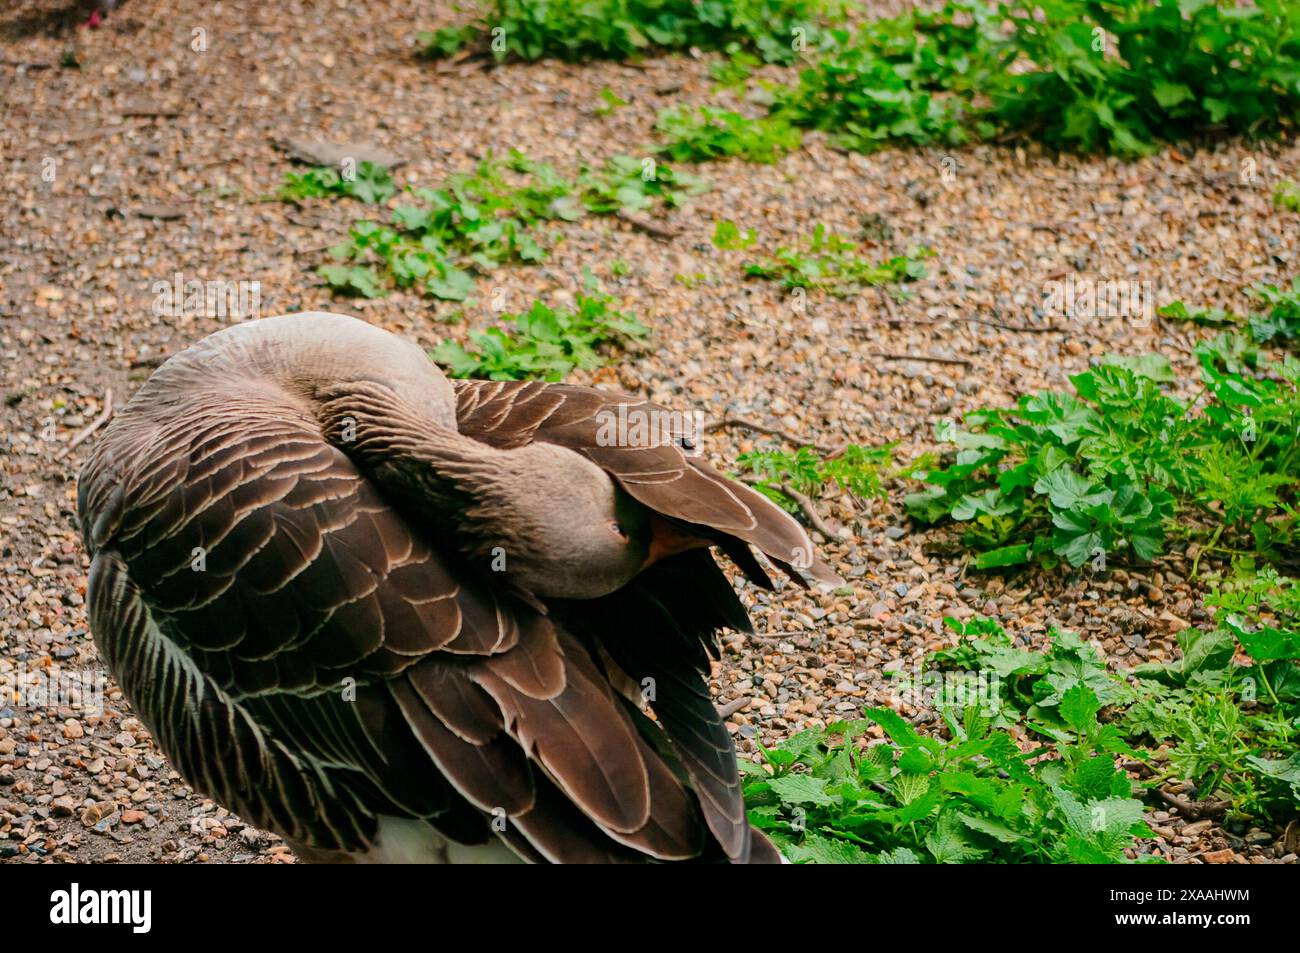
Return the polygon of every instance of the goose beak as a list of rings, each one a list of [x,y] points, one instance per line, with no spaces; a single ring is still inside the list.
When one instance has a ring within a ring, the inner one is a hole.
[[[710,542],[687,532],[656,514],[651,519],[652,534],[646,560],[642,568],[647,568],[662,559],[691,549],[710,546]]]

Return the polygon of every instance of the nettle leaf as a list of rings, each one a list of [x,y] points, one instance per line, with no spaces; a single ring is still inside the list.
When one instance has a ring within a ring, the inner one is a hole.
[[[796,863],[809,862],[819,864],[864,864],[873,862],[873,858],[860,848],[842,839],[828,837],[815,833],[808,833],[800,843],[790,845],[783,851],[789,860]]]
[[[893,742],[901,747],[915,747],[921,745],[921,738],[913,727],[897,713],[887,708],[871,708],[864,711],[865,717],[880,725]]]
[[[943,814],[934,828],[925,838],[926,847],[934,857],[937,863],[943,864],[962,863],[981,857],[984,851],[968,839],[965,827],[956,814]]]
[[[1115,769],[1113,758],[1108,756],[1094,756],[1083,761],[1076,766],[1071,784],[1074,791],[1086,799],[1103,799],[1115,793],[1113,785],[1117,776],[1122,780],[1125,789],[1120,793],[1128,795],[1129,781]]]
[[[1153,97],[1163,108],[1172,108],[1192,98],[1193,94],[1188,86],[1161,80],[1156,82],[1152,88]]]
[[[1101,360],[1105,365],[1122,367],[1137,375],[1162,383],[1172,383],[1178,378],[1166,356],[1155,354],[1149,354],[1137,356],[1127,356],[1108,354]]]
[[[1057,783],[1053,782],[1048,784],[1055,800],[1055,807],[1062,819],[1069,828],[1081,834],[1086,835],[1092,832],[1092,818],[1084,804],[1080,799]]]
[[[902,864],[911,865],[920,864],[920,858],[910,849],[906,847],[900,847],[889,851],[883,851],[876,855],[875,862],[879,864]]]
[[[839,803],[839,799],[827,792],[827,779],[814,777],[804,774],[793,774],[771,779],[768,783],[770,787],[786,804],[811,804],[819,806],[829,806]]]
[[[906,805],[916,801],[928,793],[931,787],[929,777],[923,774],[900,774],[893,779],[892,790],[895,797],[901,804]]]
[[[1096,693],[1084,683],[1080,682],[1065,692],[1057,709],[1063,721],[1079,734],[1086,734],[1096,723],[1096,716],[1100,708]]]
[[[1089,817],[1089,826],[1094,833],[1100,832],[1109,835],[1124,833],[1143,820],[1144,808],[1141,802],[1132,798],[1119,798],[1111,797],[1103,800],[1090,802],[1087,806]]]
[[[778,768],[787,767],[795,763],[797,759],[797,755],[791,751],[779,749],[761,749],[761,753],[765,760],[774,767]]]
[[[901,824],[910,824],[926,819],[939,808],[942,802],[942,792],[937,789],[929,789],[926,793],[907,802],[897,813],[897,822]]]
[[[1014,830],[1000,821],[984,816],[958,812],[955,816],[964,825],[971,830],[993,837],[1003,843],[1013,843],[1024,840],[1024,835]]]
[[[912,747],[904,750],[898,761],[898,767],[900,771],[910,774],[925,774],[931,769],[932,763],[928,754],[921,747]]]

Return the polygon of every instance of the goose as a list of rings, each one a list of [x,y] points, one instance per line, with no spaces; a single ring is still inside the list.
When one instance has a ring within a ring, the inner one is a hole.
[[[705,682],[721,628],[752,631],[746,610],[711,552],[718,547],[758,586],[773,586],[754,548],[798,583],[838,581],[798,522],[753,489],[725,477],[700,458],[666,409],[639,399],[553,382],[449,381],[417,345],[350,315],[308,312],[239,323],[204,338],[163,363],[103,432],[78,477],[78,515],[90,560],[86,606],[100,656],[161,749],[188,783],[253,824],[280,833],[300,860],[312,862],[782,862],[773,845],[747,822],[732,740]],[[612,441],[600,432],[612,413],[652,422],[639,440]]]

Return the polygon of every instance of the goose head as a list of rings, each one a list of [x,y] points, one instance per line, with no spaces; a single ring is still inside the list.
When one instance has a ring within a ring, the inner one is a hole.
[[[461,531],[474,542],[472,550],[519,587],[544,598],[593,599],[615,592],[659,559],[709,543],[685,532],[630,497],[604,470],[573,450],[546,444],[535,444],[497,456],[496,465],[476,472],[470,492],[474,502],[463,514]]]

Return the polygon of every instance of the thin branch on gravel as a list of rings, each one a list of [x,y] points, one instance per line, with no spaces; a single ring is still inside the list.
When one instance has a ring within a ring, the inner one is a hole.
[[[66,457],[69,453],[106,423],[113,413],[113,393],[112,388],[107,388],[103,403],[103,408],[97,418],[75,436],[59,456],[59,460]]]
[[[54,68],[54,63],[44,62],[22,61],[5,58],[0,60],[0,65],[8,66],[16,68],[23,68],[31,70],[42,70]]]
[[[883,287],[878,286],[877,290],[888,314],[888,320],[892,322],[897,322],[900,320],[892,297],[888,291]]]
[[[490,40],[485,36],[480,36],[475,42],[461,49],[450,57],[439,60],[434,67],[434,72],[438,74],[456,73],[463,75],[479,70],[490,69],[496,62],[490,47]]]
[[[681,231],[651,219],[621,210],[617,214],[618,218],[626,222],[634,228],[644,232],[652,237],[665,242],[670,242],[681,235]]]
[[[963,358],[952,358],[904,353],[876,352],[867,352],[868,356],[891,360],[907,360],[936,363],[969,367],[973,366],[973,362]]]
[[[837,540],[846,538],[847,531],[838,532],[831,528],[823,519],[817,511],[813,502],[810,498],[786,484],[779,484],[778,489],[796,503],[802,513],[812,528],[819,532],[829,540]]]
[[[754,700],[750,697],[743,697],[719,706],[718,711],[721,718],[726,719],[737,712],[749,707]]]
[[[181,116],[181,111],[175,107],[156,105],[137,104],[123,109],[120,114],[125,118],[175,118]]]
[[[1162,800],[1174,807],[1185,817],[1194,820],[1202,818],[1214,818],[1222,816],[1231,805],[1231,801],[1217,801],[1191,802],[1177,795],[1168,792],[1163,789],[1157,788],[1156,793]]]
[[[817,511],[814,503],[809,497],[784,483],[768,484],[768,486],[778,490],[796,504],[809,526],[830,540],[841,540],[848,537],[848,531],[837,532],[828,525]],[[742,477],[740,481],[750,486],[759,487],[761,482],[755,477]]]
[[[730,416],[704,424],[701,429],[706,432],[731,427],[739,427],[772,436],[777,436],[796,446],[812,448],[827,458],[834,458],[843,453],[848,444],[831,445],[819,443],[813,439],[801,437],[788,431],[765,425],[747,418],[736,416]]]
[[[149,125],[150,120],[142,118],[136,118],[119,124],[75,131],[66,134],[60,141],[64,144],[79,143],[102,137],[113,136]]]
[[[972,317],[960,317],[954,316],[949,320],[970,322],[1015,332],[1034,333],[1062,333],[1069,330],[1067,326],[1054,325],[1039,327],[1023,325],[1010,324]]]

